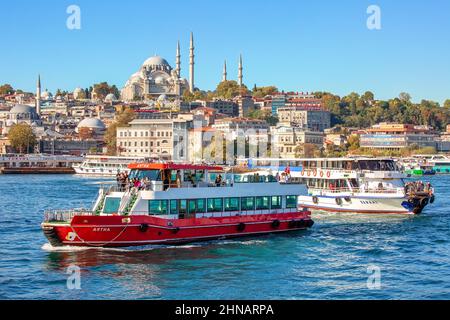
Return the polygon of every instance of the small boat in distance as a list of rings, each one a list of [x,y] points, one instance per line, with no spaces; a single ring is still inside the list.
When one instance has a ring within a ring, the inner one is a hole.
[[[144,161],[148,158],[142,157],[129,157],[117,156],[95,155],[87,155],[82,163],[72,166],[76,174],[84,175],[89,176],[114,176],[121,172],[129,172],[128,165],[131,163]]]
[[[155,244],[179,244],[199,241],[260,235],[307,229],[313,225],[309,211],[298,208],[298,196],[306,193],[306,186],[292,183],[279,182],[272,176],[259,176],[257,172],[236,173],[218,166],[163,163],[134,163],[129,165],[129,183],[100,189],[97,200],[91,210],[47,211],[41,228],[52,246],[62,246],[113,247],[136,246]]]

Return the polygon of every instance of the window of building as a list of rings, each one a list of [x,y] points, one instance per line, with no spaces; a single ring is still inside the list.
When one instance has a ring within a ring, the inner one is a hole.
[[[150,200],[149,203],[149,214],[154,215],[163,215],[168,213],[168,201],[166,200]]]
[[[225,207],[225,211],[239,211],[239,198],[225,198],[224,201]]]
[[[286,208],[297,208],[298,201],[297,200],[297,196],[286,196]]]

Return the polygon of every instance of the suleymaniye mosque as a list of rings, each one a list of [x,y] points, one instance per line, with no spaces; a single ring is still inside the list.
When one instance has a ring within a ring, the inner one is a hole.
[[[180,46],[178,42],[176,53],[176,66],[174,70],[165,59],[157,55],[151,57],[147,59],[136,73],[129,78],[121,92],[122,100],[126,101],[139,100],[157,100],[176,99],[180,97],[186,89],[194,92],[194,43],[193,36],[191,33],[190,45],[189,80],[181,78],[181,61]]]

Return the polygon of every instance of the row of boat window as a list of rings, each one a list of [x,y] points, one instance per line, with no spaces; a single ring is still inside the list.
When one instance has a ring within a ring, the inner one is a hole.
[[[176,214],[188,214],[218,212],[247,211],[259,210],[282,209],[282,196],[264,196],[260,197],[240,197],[200,199],[178,200],[149,200],[149,214],[155,215]],[[286,196],[285,207],[289,209],[297,208],[297,196]]]

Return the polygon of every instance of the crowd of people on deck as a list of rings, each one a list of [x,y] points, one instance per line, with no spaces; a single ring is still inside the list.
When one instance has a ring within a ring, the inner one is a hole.
[[[129,178],[129,176],[127,172],[119,172],[116,176],[117,187],[119,192],[123,192],[127,191],[127,192],[134,188],[137,190],[149,190],[150,188],[150,180],[146,177],[142,179],[133,178]]]
[[[405,185],[405,193],[409,194],[410,193],[420,192],[433,193],[433,188],[430,182],[425,183],[422,181],[416,181],[412,182],[407,182]]]

